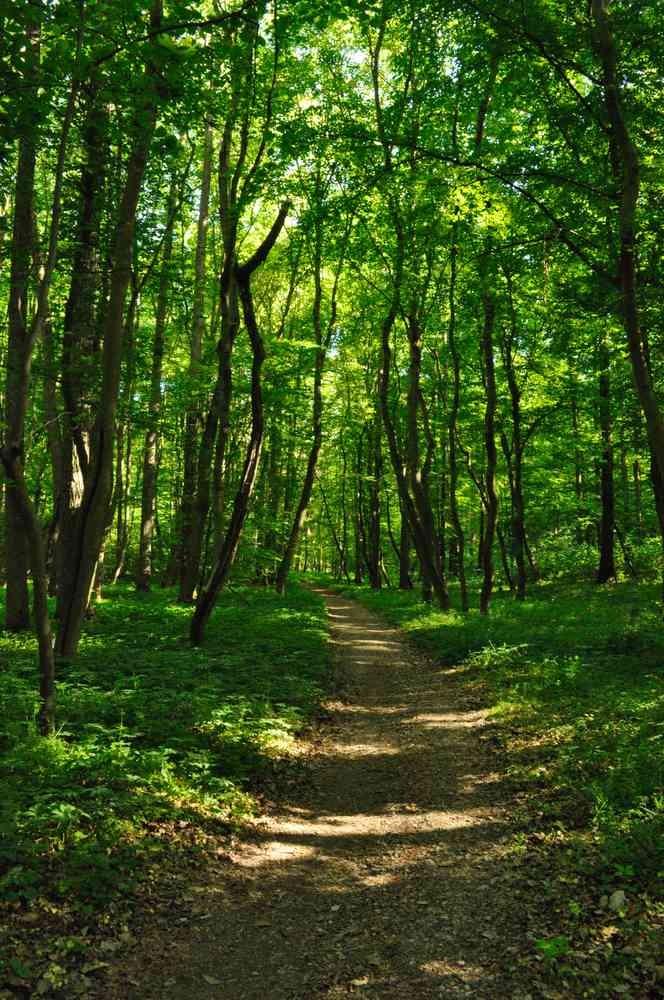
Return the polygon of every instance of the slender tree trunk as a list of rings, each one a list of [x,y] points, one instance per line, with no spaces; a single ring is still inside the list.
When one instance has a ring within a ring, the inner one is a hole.
[[[456,294],[458,242],[458,222],[453,225],[450,262],[448,345],[452,363],[452,399],[448,421],[449,502],[450,516],[456,540],[457,558],[457,573],[460,589],[461,606],[463,613],[469,610],[469,602],[465,566],[465,536],[459,512],[457,495],[458,481],[457,437],[458,414],[460,405],[461,365],[456,340]]]
[[[195,539],[192,545],[192,533],[197,530],[195,505],[197,492],[198,472],[198,452],[197,445],[201,416],[199,382],[203,340],[205,332],[205,297],[207,273],[207,239],[208,235],[213,143],[212,129],[208,123],[205,132],[198,217],[192,314],[189,368],[188,404],[185,418],[183,487],[180,514],[180,533],[179,600],[184,603],[191,601],[198,572],[198,562],[200,551]],[[195,559],[195,567],[189,564]],[[195,555],[198,547],[198,560]]]
[[[523,601],[526,597],[527,577],[525,549],[525,504],[523,486],[523,456],[525,444],[522,428],[521,393],[516,374],[513,354],[518,335],[511,276],[507,274],[508,293],[511,317],[509,334],[503,335],[502,348],[502,356],[510,394],[512,425],[512,441],[510,446],[505,435],[500,436],[508,468],[512,513],[512,547],[517,571],[516,598]]]
[[[484,531],[481,546],[481,558],[483,574],[483,581],[480,596],[480,613],[487,615],[493,587],[493,545],[498,513],[498,500],[496,492],[495,480],[497,464],[497,453],[495,437],[495,424],[497,405],[497,395],[494,358],[493,335],[495,320],[495,301],[488,284],[488,257],[489,247],[485,251],[485,259],[482,263],[482,299],[484,315],[481,346],[484,383],[486,398],[484,425],[484,438],[486,457],[485,479],[484,483],[485,513]]]
[[[602,445],[600,476],[601,515],[599,530],[599,564],[596,577],[598,583],[602,584],[616,578],[615,557],[615,539],[614,459],[613,454],[611,405],[610,372],[610,358],[605,336],[603,334],[599,352],[599,417]]]
[[[315,477],[322,441],[323,430],[322,421],[323,409],[322,382],[326,353],[326,347],[323,341],[322,310],[322,231],[318,218],[316,224],[314,259],[314,280],[313,325],[316,348],[314,371],[312,420],[312,436],[305,475],[291,530],[276,575],[275,586],[277,593],[284,594],[288,576],[312,495]],[[331,308],[335,309],[334,299]]]
[[[572,415],[572,427],[574,443],[574,483],[576,502],[576,515],[575,540],[577,545],[581,545],[584,539],[583,524],[584,511],[583,506],[583,476],[581,456],[579,445],[579,430],[577,388],[575,380],[572,387],[571,411]]]
[[[5,396],[5,447],[22,462],[24,443],[24,427],[28,401],[31,355],[28,309],[30,273],[33,248],[33,223],[37,128],[35,106],[39,72],[41,30],[38,22],[30,21],[26,27],[25,107],[21,108],[21,134],[19,139],[11,249],[10,286],[9,290],[7,366]],[[5,628],[13,630],[27,629],[30,625],[28,582],[29,551],[24,519],[25,506],[19,485],[8,475],[14,464],[13,460],[4,464],[8,477],[5,496],[5,550],[7,571],[6,592]]]
[[[504,534],[499,524],[497,524],[496,531],[498,539],[502,565],[505,578],[510,591],[514,592],[515,589],[513,577],[511,572],[507,546]]]
[[[399,589],[406,590],[411,590],[413,585],[410,573],[410,565],[411,547],[410,532],[407,518],[402,511],[401,518],[399,548]]]
[[[377,410],[374,420],[368,428],[368,446],[367,450],[369,481],[369,492],[368,529],[366,533],[367,549],[367,562],[371,587],[375,590],[381,589],[381,569],[382,561],[381,538],[381,518],[380,495],[382,476],[382,457],[380,412]]]
[[[283,497],[283,477],[281,465],[282,451],[282,438],[281,427],[276,422],[270,427],[267,481],[267,521],[263,541],[263,547],[270,555],[271,568],[268,574],[270,582],[274,582],[278,536],[278,528],[280,513]]]
[[[421,464],[419,437],[419,417],[421,402],[421,377],[422,333],[417,308],[413,302],[410,308],[408,319],[409,365],[407,404],[406,454],[408,480],[414,508],[423,538],[424,561],[421,559],[422,576],[425,584],[425,594],[430,589],[435,592],[441,608],[447,609],[449,602],[445,580],[441,571],[438,543],[435,534],[434,520],[428,488],[428,472],[429,460]]]
[[[31,363],[35,344],[44,332],[50,332],[49,290],[56,265],[62,202],[62,191],[69,133],[73,121],[79,84],[78,61],[82,39],[82,18],[77,35],[77,55],[62,125],[55,170],[47,255],[41,270],[34,318],[29,326],[27,320],[27,297],[32,234],[36,148],[35,92],[38,84],[40,49],[40,24],[29,19],[26,32],[26,66],[27,100],[22,110],[12,246],[12,264],[10,276],[9,325],[5,438],[0,453],[0,457],[8,482],[8,495],[16,520],[14,526],[27,543],[28,563],[32,573],[35,627],[38,642],[40,679],[40,706],[37,723],[41,735],[53,733],[55,723],[55,678],[54,657],[48,606],[48,581],[44,540],[36,506],[31,501],[24,475],[24,434],[30,384]]]
[[[148,427],[146,431],[144,444],[139,548],[136,583],[137,589],[141,591],[149,591],[152,575],[152,552],[157,496],[157,472],[159,427],[162,405],[162,379],[166,324],[170,289],[170,271],[173,242],[175,192],[175,181],[173,177],[167,205],[167,228],[164,241],[162,262],[156,308],[148,419]]]
[[[421,522],[418,510],[409,492],[406,468],[400,452],[399,444],[389,405],[389,393],[392,359],[390,337],[400,306],[401,288],[403,272],[403,240],[400,224],[395,216],[395,230],[398,241],[396,265],[393,282],[393,295],[389,310],[383,321],[381,329],[381,370],[379,386],[379,403],[391,461],[397,484],[401,504],[407,515],[418,559],[428,578],[432,583],[438,604],[444,611],[449,609],[449,596],[442,580],[435,570],[435,560],[438,554],[437,547],[431,548],[431,540]]]

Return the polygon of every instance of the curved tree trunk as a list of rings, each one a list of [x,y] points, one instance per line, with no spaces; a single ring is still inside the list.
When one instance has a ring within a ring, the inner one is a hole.
[[[264,434],[264,417],[261,378],[262,367],[265,357],[265,350],[256,319],[250,285],[252,275],[266,259],[274,245],[283,227],[289,207],[287,202],[281,208],[271,229],[258,249],[245,264],[234,267],[234,287],[238,288],[243,310],[243,314],[253,356],[251,380],[251,408],[252,418],[250,438],[247,447],[242,475],[236,493],[230,520],[224,539],[215,557],[210,575],[198,596],[190,628],[190,638],[193,645],[200,645],[203,640],[205,627],[218,597],[232,569],[255,485],[259,467]]]
[[[251,341],[253,358],[251,382],[252,426],[242,474],[236,495],[229,525],[208,580],[201,590],[191,622],[190,635],[192,644],[197,646],[202,643],[206,624],[233,565],[255,484],[259,466],[264,432],[264,418],[261,379],[261,371],[265,356],[264,346],[257,327],[249,285],[247,281],[239,287],[245,319]]]

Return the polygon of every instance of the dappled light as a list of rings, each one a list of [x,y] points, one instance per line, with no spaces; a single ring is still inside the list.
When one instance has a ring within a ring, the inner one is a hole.
[[[509,824],[501,809],[504,799],[477,740],[486,725],[486,713],[458,706],[445,678],[423,661],[388,627],[380,629],[389,641],[389,653],[376,643],[364,659],[353,654],[376,621],[354,603],[330,597],[333,654],[343,698],[333,703],[330,729],[307,757],[305,783],[291,794],[283,792],[266,817],[257,820],[248,842],[232,854],[233,866],[220,878],[225,903],[210,901],[211,917],[176,943],[177,959],[160,951],[157,965],[150,966],[146,996],[159,996],[160,983],[170,976],[182,992],[205,980],[203,971],[223,962],[225,997],[250,998],[261,993],[246,977],[253,967],[271,982],[272,996],[315,995],[324,985],[333,960],[335,987],[328,983],[326,995],[360,980],[383,997],[427,996],[428,984],[446,985],[450,996],[464,996],[471,983],[479,996],[493,996],[506,971],[486,943],[497,933],[522,934],[524,927],[518,891],[503,892],[514,876],[505,847]],[[248,949],[247,934],[253,925],[261,929],[260,951]],[[432,711],[443,700],[446,710]],[[304,956],[317,955],[313,964]]]
[[[664,0],[407,0],[14,0],[0,18],[0,1000],[617,1000],[653,1000],[664,993]]]

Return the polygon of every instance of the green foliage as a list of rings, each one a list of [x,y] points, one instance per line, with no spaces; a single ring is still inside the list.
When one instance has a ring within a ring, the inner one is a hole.
[[[481,681],[489,692],[494,714],[516,736],[511,756],[513,774],[543,796],[547,820],[572,828],[590,829],[601,846],[608,863],[625,867],[634,877],[655,881],[664,866],[664,639],[654,587],[622,583],[607,589],[589,585],[533,587],[527,602],[516,602],[506,595],[497,596],[491,617],[436,612],[412,594],[396,591],[376,593],[357,588],[348,590],[401,627],[439,661],[466,670],[469,680]]]
[[[100,902],[116,891],[131,891],[137,865],[160,848],[158,833],[175,819],[199,825],[234,822],[248,816],[254,807],[248,784],[268,759],[287,753],[294,735],[315,709],[327,674],[325,620],[321,600],[302,588],[292,588],[285,602],[268,590],[241,588],[225,595],[213,618],[205,650],[192,650],[184,639],[189,609],[175,605],[169,592],[141,595],[119,586],[99,605],[85,635],[75,666],[63,666],[59,689],[58,734],[45,740],[34,735],[34,652],[31,641],[4,634],[0,647],[0,729],[2,802],[0,808],[0,894],[9,899],[30,899],[49,888]]]

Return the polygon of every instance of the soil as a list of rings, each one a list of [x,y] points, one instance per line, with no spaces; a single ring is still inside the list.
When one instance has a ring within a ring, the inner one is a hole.
[[[133,953],[103,989],[107,1000],[290,1000],[357,996],[387,1000],[422,1000],[436,997],[531,998],[522,957],[534,953],[530,926],[539,919],[531,887],[508,849],[511,794],[491,745],[488,718],[456,671],[435,666],[363,607],[335,594],[323,593],[329,609],[334,666],[340,694],[328,705],[326,722],[308,736],[296,766],[303,779],[286,783],[250,832],[231,853],[182,891],[192,917],[146,924]]]

